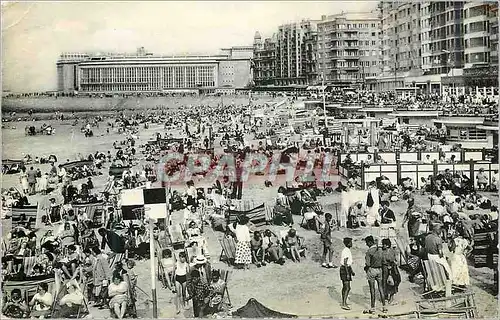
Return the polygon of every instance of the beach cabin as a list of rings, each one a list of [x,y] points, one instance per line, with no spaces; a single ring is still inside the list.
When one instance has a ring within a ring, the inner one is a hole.
[[[432,120],[438,118],[442,112],[435,110],[409,110],[407,111],[395,111],[387,115],[396,118],[398,122],[401,126],[417,127],[421,125],[425,125],[428,126],[432,124]]]
[[[374,105],[364,105],[362,109],[358,111],[362,113],[365,117],[370,118],[379,119],[383,119],[388,117],[388,115],[394,112],[394,108],[393,106],[381,107]]]
[[[417,87],[402,87],[394,89],[396,90],[396,96],[401,99],[408,99],[416,96],[420,89]]]
[[[432,120],[435,126],[439,128],[446,127],[446,144],[461,144],[463,148],[481,148],[492,149],[494,145],[498,145],[498,125],[492,125],[485,122],[485,118],[481,117],[442,117]]]

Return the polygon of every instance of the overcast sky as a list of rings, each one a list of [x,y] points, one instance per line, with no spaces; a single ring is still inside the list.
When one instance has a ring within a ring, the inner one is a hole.
[[[369,11],[375,8],[376,2],[355,1],[351,2],[330,1],[326,2],[274,2],[268,1],[244,2],[240,1],[208,2],[68,2],[40,2],[6,3],[2,2],[2,84],[4,90],[27,92],[50,90],[55,90],[57,85],[55,62],[61,52],[95,51],[135,52],[137,48],[143,46],[150,52],[157,54],[196,53],[217,53],[220,48],[235,45],[251,45],[255,31],[259,30],[263,37],[271,36],[279,24],[290,22],[304,18],[320,19],[323,14],[334,14],[343,11]]]

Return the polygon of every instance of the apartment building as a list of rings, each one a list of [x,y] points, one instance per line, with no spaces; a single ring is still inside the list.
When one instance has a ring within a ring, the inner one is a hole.
[[[471,87],[498,87],[498,2],[466,2],[463,7],[464,41],[464,81],[466,86]]]
[[[317,78],[316,61],[317,23],[313,20],[302,20],[301,22],[286,24],[279,26],[276,38],[276,58],[275,81],[275,85],[280,86],[301,85],[305,86],[315,82]]]
[[[254,38],[254,55],[252,67],[253,67],[253,73],[254,85],[258,87],[265,86],[274,85],[276,74],[276,46],[277,44],[276,35],[273,35],[273,37],[264,39],[263,42],[259,32],[256,32]]]
[[[383,70],[379,78],[378,90],[388,90],[404,86],[415,86],[426,92],[461,92],[465,90],[463,80],[464,53],[463,22],[463,11],[464,1],[441,1],[409,2],[381,1],[379,5],[381,24],[381,38],[383,58]]]
[[[404,86],[405,79],[410,76],[418,76],[422,75],[422,61],[420,58],[422,54],[422,40],[421,3],[413,2],[406,2],[384,1],[378,5],[380,24],[380,39],[382,55],[382,69],[379,78],[379,90],[388,90]]]
[[[375,79],[380,72],[381,55],[379,33],[379,21],[377,12],[369,12],[365,13],[343,13],[335,15],[323,16],[318,23],[317,60],[318,80],[324,80],[325,84],[337,86],[348,86],[365,87],[370,79]]]

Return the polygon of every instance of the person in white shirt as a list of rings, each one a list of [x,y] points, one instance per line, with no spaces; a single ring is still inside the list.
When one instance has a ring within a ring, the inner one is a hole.
[[[31,313],[31,317],[38,317],[42,318],[50,314],[50,312],[53,302],[53,298],[52,294],[48,291],[48,287],[47,283],[41,283],[38,287],[38,292],[34,296],[28,305],[35,306]]]
[[[350,283],[352,280],[352,276],[356,275],[352,270],[352,264],[353,260],[352,255],[350,248],[352,247],[352,238],[347,237],[342,240],[345,246],[341,253],[340,264],[340,277],[343,284],[342,291],[342,301],[341,308],[345,310],[351,310],[347,303],[347,299],[351,288]]]

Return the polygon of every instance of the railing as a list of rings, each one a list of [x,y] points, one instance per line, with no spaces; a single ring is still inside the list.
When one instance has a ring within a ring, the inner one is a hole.
[[[423,161],[431,162],[439,159],[440,154],[436,151],[431,151],[401,152],[397,151],[383,152],[384,151],[378,152],[376,151],[372,153],[356,153],[350,154],[352,161],[356,162],[367,161],[370,154],[372,160],[378,158],[378,156],[388,163],[395,163],[399,158],[399,162],[407,162],[407,163]],[[485,148],[481,149],[462,149],[461,151],[453,152],[448,152],[445,154],[449,157],[455,155],[456,162],[463,163],[470,161],[486,161],[491,153],[491,150]],[[340,154],[340,159],[339,163],[342,163],[346,158],[348,154]]]
[[[481,168],[488,177],[488,183],[492,184],[492,177],[499,168],[499,164],[494,164],[486,162],[477,162],[471,161],[467,163],[450,164],[444,163],[439,163],[435,160],[430,164],[407,164],[403,163],[387,164],[372,164],[368,165],[362,161],[360,165],[356,166],[352,165],[348,167],[339,165],[339,173],[343,176],[347,178],[354,176],[357,184],[363,188],[367,188],[368,183],[379,177],[384,176],[399,185],[403,178],[410,178],[414,181],[416,188],[420,188],[422,185],[421,177],[427,179],[429,175],[436,176],[448,168],[453,173],[460,172],[469,178],[474,186],[477,187],[476,175]]]

